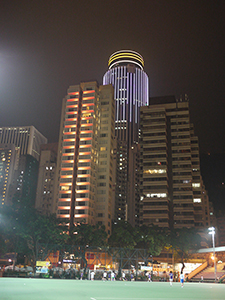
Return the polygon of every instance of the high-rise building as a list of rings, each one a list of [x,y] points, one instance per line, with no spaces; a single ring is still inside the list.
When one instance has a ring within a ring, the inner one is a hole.
[[[144,71],[144,61],[142,56],[137,52],[129,50],[124,50],[113,53],[110,57],[108,63],[109,70],[106,72],[103,78],[103,84],[112,84],[114,88],[115,108],[115,129],[117,140],[117,147],[116,151],[117,155],[117,169],[115,191],[115,220],[127,220],[133,225],[137,224],[139,215],[138,206],[140,195],[139,197],[138,174],[138,160],[139,153],[138,149],[139,133],[140,107],[149,104],[149,82],[147,74]]]
[[[33,156],[26,154],[28,155],[21,155],[19,161],[18,168],[14,171],[12,185],[12,196],[8,198],[10,202],[20,208],[29,207],[34,207],[35,205],[36,191],[37,187],[38,171],[38,166],[39,164],[37,160]]]
[[[109,235],[111,231],[111,221],[114,207],[113,204],[113,154],[115,129],[114,120],[114,107],[113,88],[111,85],[103,86],[98,86],[97,82],[83,82],[78,85],[70,86],[67,95],[63,100],[60,130],[59,141],[57,165],[57,179],[56,196],[57,202],[56,204],[57,216],[65,221],[70,227],[77,223],[87,223],[93,225],[97,224],[105,225],[107,231]]]
[[[208,198],[205,192],[200,173],[200,168],[198,138],[194,134],[193,126],[190,122],[189,107],[189,102],[186,94],[184,99],[176,99],[172,96],[150,98],[150,105],[141,108],[141,179],[141,224],[149,225],[152,224],[162,227],[172,228],[193,227],[200,228],[207,224],[209,216],[209,211]]]
[[[38,179],[36,195],[35,208],[39,211],[44,214],[51,214],[55,213],[55,208],[53,204],[55,176],[56,174],[56,165],[57,159],[58,143],[47,144],[41,145],[41,153],[39,163]]]
[[[9,204],[10,193],[11,191],[11,186],[13,179],[14,172],[16,168],[17,157],[17,153],[13,144],[0,144],[0,206],[2,205]]]
[[[4,127],[0,128],[0,143],[5,144],[14,144],[17,149],[18,147],[20,155],[24,155],[28,154],[32,156],[38,160],[36,161],[39,161],[40,151],[40,146],[41,144],[45,144],[47,143],[47,139],[33,126],[23,126],[19,127]]]

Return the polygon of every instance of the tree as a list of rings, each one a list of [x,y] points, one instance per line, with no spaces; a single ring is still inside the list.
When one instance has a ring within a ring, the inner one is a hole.
[[[68,242],[69,244],[76,245],[81,245],[85,246],[87,245],[93,247],[97,246],[101,247],[106,245],[107,235],[105,228],[103,225],[96,225],[94,226],[87,224],[80,223],[82,224],[78,225],[77,225],[72,228],[70,232],[70,236]]]
[[[115,247],[128,248],[132,249],[136,246],[136,242],[134,236],[134,231],[133,227],[127,222],[125,221],[120,221],[115,224],[113,224],[112,234],[109,239],[108,242],[108,243],[111,247]]]
[[[142,227],[136,228],[135,239],[137,243],[136,247],[141,248],[147,249],[150,254],[155,256],[159,255],[168,242],[168,234],[166,230],[166,229],[158,227],[159,226],[149,226],[143,225]]]
[[[6,252],[24,253],[34,268],[36,260],[36,252],[38,243],[60,244],[64,243],[68,237],[63,231],[61,227],[58,225],[58,221],[54,215],[46,216],[39,213],[33,208],[14,209],[11,205],[2,209],[2,214],[6,221],[4,225],[3,237],[5,241],[6,247]]]
[[[190,249],[191,250],[199,249],[201,245],[201,237],[198,233],[198,231],[194,228],[183,228],[179,229],[175,229],[170,232],[170,243],[174,252],[175,258],[183,264],[182,271],[184,267],[184,263],[191,255]]]

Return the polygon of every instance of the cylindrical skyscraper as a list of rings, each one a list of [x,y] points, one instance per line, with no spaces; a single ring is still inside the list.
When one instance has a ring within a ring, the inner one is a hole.
[[[108,63],[108,69],[103,78],[103,85],[112,84],[114,88],[115,108],[115,133],[117,138],[116,161],[115,203],[115,220],[127,220],[133,225],[138,224],[139,214],[139,174],[138,170],[139,166],[139,147],[138,143],[139,139],[140,107],[145,106],[149,104],[149,82],[147,74],[143,71],[144,65],[144,61],[142,56],[137,52],[130,50],[122,50],[114,53],[110,56]]]
[[[140,106],[148,105],[149,101],[149,82],[147,74],[143,71],[144,63],[143,57],[137,52],[129,50],[122,50],[114,53],[109,57],[108,66],[109,70],[106,72],[103,78],[103,85],[112,84],[114,88],[115,108],[115,123],[116,135],[119,140],[128,142],[129,146],[138,141],[139,118],[140,114]]]

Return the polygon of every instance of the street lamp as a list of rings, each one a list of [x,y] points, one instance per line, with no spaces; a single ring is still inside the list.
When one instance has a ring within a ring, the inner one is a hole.
[[[217,282],[217,276],[216,278],[217,268],[216,263],[215,248],[215,229],[214,227],[210,227],[209,229],[208,227],[209,233],[210,234],[212,235],[213,251],[214,263],[214,268],[215,282]]]

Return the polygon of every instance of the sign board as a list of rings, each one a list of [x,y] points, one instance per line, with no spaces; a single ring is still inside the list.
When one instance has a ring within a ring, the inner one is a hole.
[[[150,266],[141,266],[141,270],[144,271],[152,271],[153,268]]]
[[[51,264],[49,261],[36,261],[36,267],[49,267]]]

